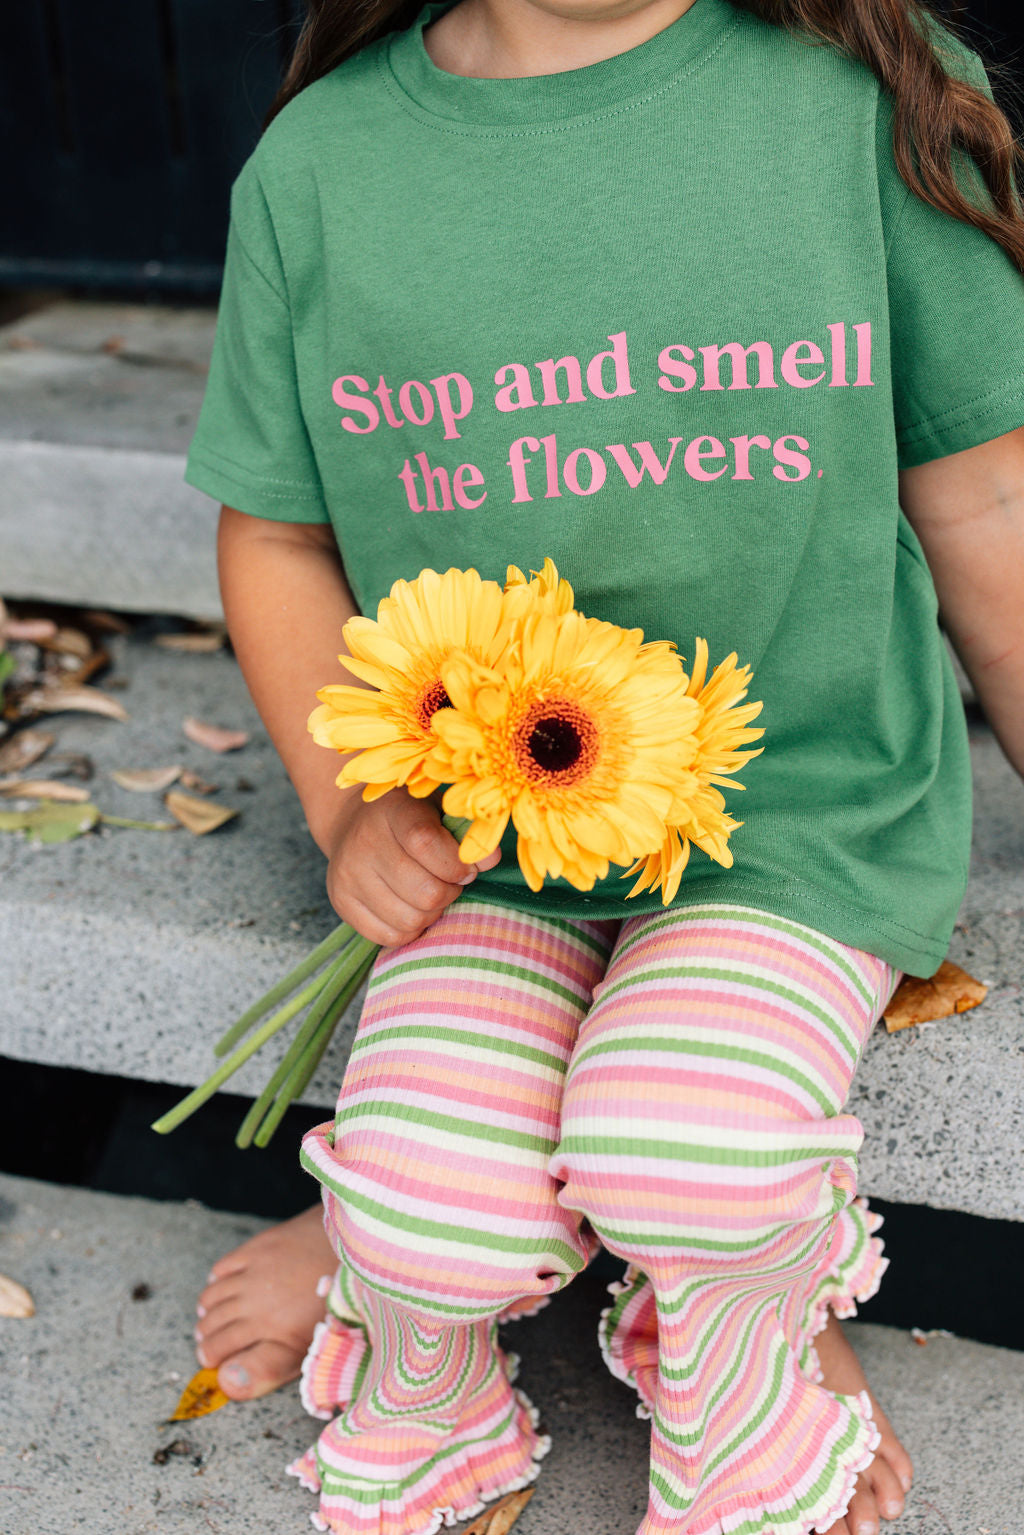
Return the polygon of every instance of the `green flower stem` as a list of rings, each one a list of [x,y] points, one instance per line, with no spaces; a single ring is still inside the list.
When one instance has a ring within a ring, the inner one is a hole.
[[[255,1144],[262,1148],[268,1144],[289,1106],[304,1090],[320,1062],[337,1022],[351,1002],[374,960],[378,946],[362,940],[363,952],[352,967],[350,974],[334,995],[323,1014],[316,1032],[280,1089],[276,1099],[255,1137]]]
[[[318,991],[309,1004],[309,1010],[283,1057],[258,1098],[254,1101],[242,1122],[234,1143],[242,1150],[250,1145],[254,1134],[274,1099],[278,1090],[288,1077],[310,1041],[336,989],[334,984],[339,971],[345,967],[345,959],[341,958],[332,962],[318,979],[321,983]]]
[[[288,1021],[319,995],[325,984],[324,977],[318,976],[283,1008],[269,1018],[214,1071],[209,1078],[151,1126],[159,1134],[167,1134],[189,1117],[204,1103],[257,1051]]]
[[[365,956],[365,960],[339,995],[336,1002],[336,1016],[340,1017],[351,1003],[360,987],[364,982],[373,964],[376,952],[375,948]],[[305,1089],[318,1065],[323,1052],[313,1044],[305,1052],[305,1063],[303,1073],[294,1086],[292,1093],[293,1100],[298,1098]]]
[[[227,1053],[270,1008],[287,996],[320,966],[324,961],[338,950],[344,949],[357,935],[349,924],[341,923],[298,965],[248,1008],[227,1031],[214,1047],[214,1053],[219,1057]]]
[[[255,1136],[255,1145],[260,1148],[266,1147],[291,1104],[301,1091],[320,1061],[332,1036],[337,1023],[350,997],[343,992],[332,999],[310,1044],[284,1083]]]
[[[249,1109],[235,1138],[235,1144],[241,1149],[247,1148],[278,1092],[301,1063],[325,1016],[330,1011],[337,996],[344,995],[348,1001],[356,988],[351,984],[353,975],[360,979],[366,962],[361,950],[369,947],[365,940],[357,939],[355,945],[347,945],[340,958],[332,962],[320,980],[322,984],[291,1044],[262,1092]]]

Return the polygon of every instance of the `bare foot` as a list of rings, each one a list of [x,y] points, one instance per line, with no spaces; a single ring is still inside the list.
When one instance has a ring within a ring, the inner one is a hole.
[[[316,1288],[323,1274],[332,1275],[338,1262],[323,1229],[320,1205],[260,1233],[217,1261],[197,1306],[196,1352],[200,1365],[217,1369],[220,1388],[231,1398],[242,1400],[263,1396],[298,1376],[317,1322],[324,1319],[325,1305]]]
[[[824,1377],[823,1383],[830,1391],[851,1395],[867,1390],[871,1401],[874,1421],[882,1437],[873,1461],[858,1479],[855,1492],[846,1514],[829,1527],[825,1535],[877,1535],[881,1519],[894,1520],[903,1512],[905,1494],[911,1484],[912,1466],[908,1455],[870,1389],[856,1355],[837,1318],[830,1313],[828,1324],[815,1340]]]

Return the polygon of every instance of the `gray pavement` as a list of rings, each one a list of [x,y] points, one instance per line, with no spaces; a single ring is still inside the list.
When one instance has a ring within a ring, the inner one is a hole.
[[[184,459],[201,403],[216,311],[68,300],[0,328],[0,588],[7,597],[27,596],[135,611],[165,611],[207,618],[221,613],[214,559],[215,504],[183,482]]]
[[[301,959],[334,923],[323,889],[320,857],[307,832],[295,796],[248,700],[238,668],[229,655],[186,656],[123,640],[116,645],[116,671],[128,684],[119,695],[132,716],[126,725],[75,714],[50,718],[61,749],[91,752],[98,766],[93,795],[101,808],[122,815],[160,819],[166,815],[158,797],[127,793],[110,782],[109,769],[184,762],[223,786],[219,798],[242,809],[241,817],[207,838],[109,829],[67,845],[36,848],[9,834],[0,837],[0,950],[8,958],[0,1002],[0,1054],[190,1087],[214,1067],[209,1043],[250,1000]],[[977,729],[972,740],[978,808],[972,878],[951,954],[993,987],[985,1005],[972,1013],[891,1036],[876,1032],[855,1084],[852,1106],[866,1125],[861,1186],[876,1197],[1024,1220],[1020,1157],[1024,1134],[1024,792],[987,730]],[[185,714],[253,730],[251,744],[220,758],[186,741],[180,725]],[[356,1015],[353,1007],[305,1097],[310,1104],[332,1106]],[[277,1058],[273,1044],[232,1081],[235,1091],[258,1091]],[[238,790],[240,776],[254,788]]]
[[[294,1385],[258,1403],[229,1406],[202,1420],[169,1426],[163,1422],[194,1368],[191,1339],[195,1297],[213,1260],[263,1223],[183,1205],[117,1197],[0,1176],[0,1269],[30,1287],[38,1312],[29,1320],[0,1319],[3,1404],[0,1408],[0,1530],[6,1535],[84,1532],[88,1535],[262,1535],[306,1531],[313,1500],[282,1468],[314,1438],[318,1425],[304,1414]],[[854,1323],[853,1338],[875,1389],[914,1459],[918,1476],[904,1517],[885,1529],[905,1535],[1016,1535],[1024,1515],[1020,1452],[1024,1429],[1024,1355],[940,1336],[919,1347],[905,1331]],[[519,1535],[632,1535],[645,1507],[646,1425],[635,1417],[633,1393],[606,1373],[594,1339],[598,1313],[607,1302],[605,1274],[587,1273],[538,1316],[505,1329],[505,1345],[522,1356],[521,1382],[554,1440],[532,1500],[515,1529]],[[182,1440],[188,1450],[154,1462],[154,1454]],[[148,1284],[150,1298],[133,1301],[132,1290]]]

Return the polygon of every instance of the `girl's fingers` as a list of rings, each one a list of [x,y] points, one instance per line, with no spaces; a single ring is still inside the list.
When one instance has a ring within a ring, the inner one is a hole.
[[[396,798],[389,808],[389,823],[396,842],[404,853],[430,875],[447,885],[461,888],[475,872],[475,867],[460,860],[457,841],[441,823],[437,808],[431,802],[406,796]]]
[[[415,939],[440,915],[440,911],[426,912],[419,910],[397,897],[383,881],[368,879],[366,892],[361,899],[351,901],[346,917],[359,932],[370,941],[386,947],[398,947]]]

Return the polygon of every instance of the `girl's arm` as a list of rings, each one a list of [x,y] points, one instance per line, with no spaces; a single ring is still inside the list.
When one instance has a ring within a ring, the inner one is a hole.
[[[982,445],[900,472],[900,502],[920,541],[935,582],[943,623],[1009,762],[1024,776],[1024,431],[1022,427]]]
[[[330,526],[279,522],[257,518],[224,506],[218,532],[218,562],[225,614],[239,664],[258,710],[300,798],[314,840],[328,859],[327,891],[337,912],[370,941],[392,946],[412,940],[434,921],[474,876],[477,868],[460,863],[456,841],[441,824],[436,806],[397,790],[367,805],[359,789],[339,790],[335,783],[341,758],[314,743],[305,726],[319,688],[335,680],[356,681],[338,667],[342,625],[358,611],[347,582]]]

